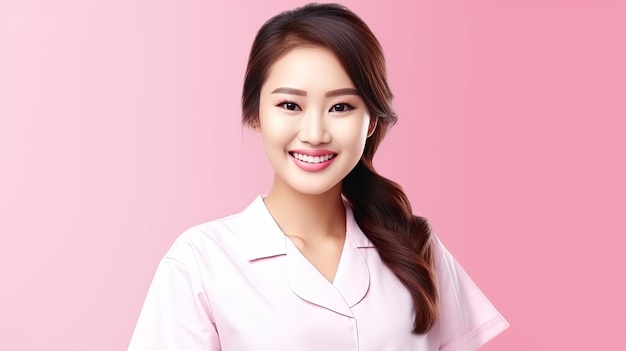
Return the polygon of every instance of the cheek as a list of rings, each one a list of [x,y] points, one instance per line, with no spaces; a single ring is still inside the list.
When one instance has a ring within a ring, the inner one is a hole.
[[[262,137],[263,141],[266,146],[282,146],[287,143],[288,143],[293,133],[291,131],[292,129],[287,121],[281,116],[276,116],[276,111],[272,111],[272,109],[259,109],[259,130]]]
[[[368,122],[366,118],[361,119],[355,119],[349,123],[342,124],[337,130],[335,137],[341,141],[344,147],[352,149],[356,151],[362,151],[366,141],[368,129]]]

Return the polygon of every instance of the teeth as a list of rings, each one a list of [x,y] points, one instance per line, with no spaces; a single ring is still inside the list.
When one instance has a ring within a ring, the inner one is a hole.
[[[292,153],[293,157],[294,157],[299,160],[304,162],[316,164],[317,163],[325,162],[329,160],[335,156],[331,154],[322,156],[315,156],[305,155],[297,153]]]

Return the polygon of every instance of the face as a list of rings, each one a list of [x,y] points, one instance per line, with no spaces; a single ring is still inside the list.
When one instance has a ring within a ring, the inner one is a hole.
[[[273,64],[261,90],[259,113],[259,123],[256,128],[261,134],[266,152],[275,172],[274,187],[281,186],[303,194],[314,195],[323,193],[341,186],[341,181],[352,170],[359,160],[363,152],[368,133],[371,129],[369,112],[351,80],[332,52],[324,48],[310,47],[300,47],[291,50]]]

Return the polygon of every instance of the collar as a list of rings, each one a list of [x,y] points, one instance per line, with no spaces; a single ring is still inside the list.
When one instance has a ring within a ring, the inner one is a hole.
[[[262,194],[255,198],[253,202],[240,213],[238,217],[238,232],[241,238],[244,255],[249,261],[275,256],[287,254],[287,238],[282,231],[271,215],[264,202]],[[347,201],[344,201],[344,206],[346,210],[346,240],[351,242],[356,248],[373,248],[374,246],[360,228],[354,219],[353,213],[351,208]]]

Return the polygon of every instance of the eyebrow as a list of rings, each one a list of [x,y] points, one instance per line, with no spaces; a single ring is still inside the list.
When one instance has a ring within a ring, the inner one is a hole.
[[[342,88],[326,92],[325,95],[327,97],[333,97],[345,95],[355,95],[360,96],[359,92],[353,88]],[[279,87],[272,91],[271,94],[282,93],[286,94],[303,96],[307,96],[306,91],[298,89],[291,88],[285,87]]]

